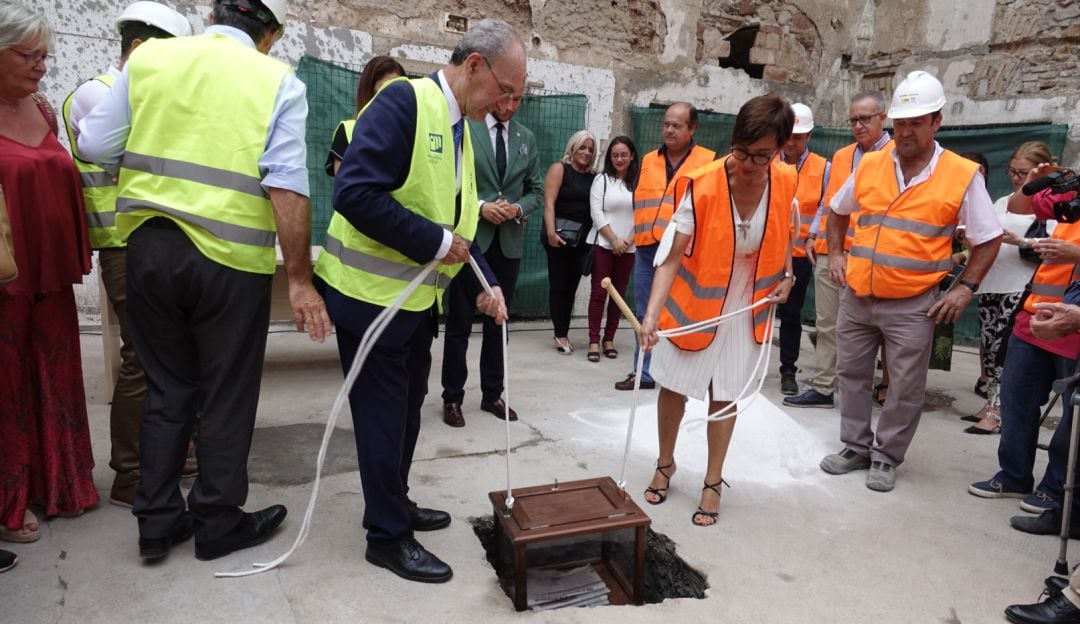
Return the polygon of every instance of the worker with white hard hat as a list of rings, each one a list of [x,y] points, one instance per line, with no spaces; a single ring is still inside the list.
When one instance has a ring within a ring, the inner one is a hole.
[[[883,126],[886,115],[885,100],[878,91],[856,93],[850,100],[847,121],[855,141],[835,151],[830,160],[824,196],[817,214],[809,229],[804,249],[807,258],[814,267],[815,347],[816,372],[810,383],[811,387],[799,395],[785,398],[783,404],[790,407],[811,408],[833,408],[836,385],[836,320],[840,301],[841,285],[829,278],[828,257],[830,252],[842,254],[850,249],[857,215],[852,213],[842,248],[830,250],[827,243],[826,229],[830,212],[828,203],[854,172],[863,155],[881,149],[892,147],[891,136]],[[887,388],[887,376],[883,375],[883,382],[874,389],[877,394]]]
[[[101,305],[111,307],[120,328],[121,342],[121,363],[113,391],[110,412],[111,455],[109,465],[115,472],[109,499],[114,504],[131,508],[139,478],[139,433],[146,387],[145,377],[129,333],[126,311],[126,247],[115,226],[117,190],[116,177],[98,166],[80,159],[76,139],[77,124],[99,103],[104,100],[132,51],[145,41],[191,35],[191,25],[185,17],[163,3],[139,0],[126,7],[114,24],[122,41],[119,64],[102,74],[79,85],[64,101],[63,116],[75,164],[81,176],[91,246],[98,251],[99,271],[108,302]],[[193,458],[185,468],[185,474],[194,474],[198,468]]]
[[[242,510],[248,491],[247,463],[256,413],[268,327],[276,242],[280,244],[289,285],[289,297],[298,330],[307,327],[312,340],[323,341],[330,328],[325,306],[311,283],[309,191],[305,141],[307,107],[304,86],[287,65],[266,55],[285,27],[285,0],[215,0],[204,35],[144,42],[131,56],[104,101],[81,121],[77,146],[82,158],[119,171],[116,223],[118,237],[128,245],[127,310],[131,333],[148,382],[141,434],[140,477],[132,509],[138,520],[140,557],[163,558],[174,544],[194,535],[196,559],[211,560],[267,540],[288,513],[280,504],[250,514]],[[185,505],[179,486],[187,443],[201,406],[197,452],[199,471]]]
[[[832,200],[828,226],[829,248],[841,249],[852,212],[859,211],[850,255],[829,253],[830,274],[848,285],[842,294],[837,323],[838,348],[837,367],[839,389],[844,399],[841,405],[841,452],[823,458],[821,468],[832,475],[869,468],[866,486],[874,491],[890,491],[895,486],[895,470],[903,461],[921,416],[935,324],[955,322],[966,308],[996,256],[1003,233],[977,164],[941,147],[935,140],[946,101],[942,84],[928,72],[914,71],[896,88],[888,114],[894,125],[894,147],[864,155],[856,170]],[[871,425],[871,391],[877,347],[886,344],[891,385],[877,423],[876,437]],[[972,254],[965,269],[955,280],[950,280],[953,238],[959,225],[966,225],[966,239]]]
[[[793,212],[793,218],[798,219],[792,253],[792,272],[795,278],[794,284],[786,302],[777,306],[777,316],[779,320],[781,393],[790,396],[798,393],[798,385],[795,377],[797,370],[796,363],[799,355],[802,335],[801,312],[805,298],[807,286],[810,282],[813,268],[805,249],[805,243],[812,223],[818,212],[827,184],[829,173],[829,162],[823,157],[811,152],[807,146],[814,128],[813,112],[805,103],[794,103],[791,107],[796,117],[791,137],[781,146],[780,157],[782,161],[795,167],[798,173],[798,187],[796,195],[798,210]]]

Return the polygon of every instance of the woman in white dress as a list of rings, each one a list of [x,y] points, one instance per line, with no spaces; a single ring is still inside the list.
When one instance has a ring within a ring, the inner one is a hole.
[[[791,271],[792,206],[797,176],[795,169],[774,158],[793,130],[794,115],[787,101],[779,96],[759,96],[744,104],[737,115],[731,141],[731,154],[678,180],[674,196],[681,198],[657,256],[658,265],[640,338],[647,351],[655,347],[651,373],[661,387],[658,403],[659,456],[653,479],[644,496],[651,505],[665,501],[670,479],[675,473],[674,451],[687,397],[704,398],[708,392],[710,414],[729,406],[750,380],[759,351],[763,346],[771,305],[735,318],[715,328],[679,338],[660,338],[657,331],[704,320],[745,307],[766,296],[773,304],[785,302],[794,280]],[[708,463],[699,504],[691,522],[702,527],[717,522],[724,461],[736,420],[731,418],[707,424]]]

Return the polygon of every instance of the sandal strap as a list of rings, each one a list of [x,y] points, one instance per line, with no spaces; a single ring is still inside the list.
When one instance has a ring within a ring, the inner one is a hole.
[[[704,485],[703,490],[708,489],[713,491],[719,495],[717,496],[722,496],[721,492],[718,488],[722,485],[726,486],[730,489],[731,485],[725,481],[722,477],[720,481],[712,484],[705,482]]]
[[[665,472],[666,469],[672,468],[675,466],[674,462],[661,466],[658,460],[655,465],[655,470],[663,476],[669,481],[673,476]]]

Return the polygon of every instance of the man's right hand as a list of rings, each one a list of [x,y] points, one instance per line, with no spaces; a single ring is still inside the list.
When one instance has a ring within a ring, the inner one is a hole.
[[[808,238],[804,245],[804,249],[807,258],[810,262],[812,266],[816,266],[817,260],[814,247],[815,247],[815,240]]]
[[[845,286],[846,262],[846,254],[840,251],[828,254],[829,278],[835,283],[841,286]]]
[[[461,263],[468,262],[470,254],[470,245],[466,240],[457,234],[453,234],[453,238],[451,246],[446,256],[441,259],[441,264],[450,265]]]

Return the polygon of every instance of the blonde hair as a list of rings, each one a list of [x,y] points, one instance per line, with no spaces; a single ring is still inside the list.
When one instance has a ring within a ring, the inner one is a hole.
[[[1015,150],[1010,159],[1022,159],[1027,160],[1037,165],[1043,163],[1055,164],[1055,161],[1051,151],[1047,144],[1042,141],[1035,140],[1026,142],[1022,144]]]
[[[561,162],[565,164],[571,164],[573,154],[588,140],[592,140],[594,145],[594,156],[593,160],[589,165],[589,172],[594,172],[595,167],[596,155],[598,152],[598,143],[592,133],[586,130],[582,130],[573,134],[568,141]]]

